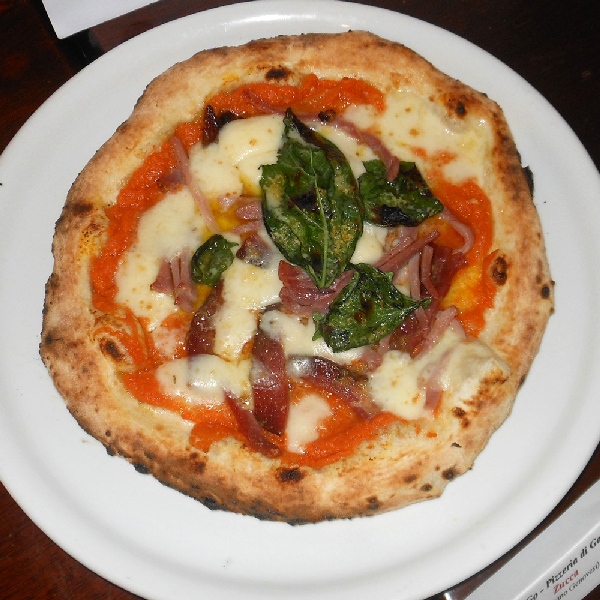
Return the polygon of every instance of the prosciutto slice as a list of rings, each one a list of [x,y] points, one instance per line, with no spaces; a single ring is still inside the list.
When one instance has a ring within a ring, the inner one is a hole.
[[[391,335],[389,342],[390,348],[407,352],[414,357],[428,350],[436,344],[447,327],[452,323],[456,323],[457,309],[452,306],[440,312],[440,304],[442,299],[448,292],[455,274],[467,264],[464,255],[449,248],[432,243],[425,246],[415,258],[420,261],[420,289],[419,294],[421,298],[431,298],[431,303],[426,309],[420,308],[409,315]]]
[[[281,449],[267,438],[264,431],[260,425],[252,411],[243,404],[239,399],[226,392],[225,397],[226,403],[230,409],[241,432],[247,440],[249,446],[254,450],[269,457],[273,458],[281,455]]]
[[[316,356],[290,356],[288,368],[298,379],[310,382],[316,387],[326,392],[332,393],[344,401],[355,413],[360,419],[367,420],[379,413],[380,409],[369,396],[365,389],[366,378],[335,362],[328,359]]]
[[[326,312],[330,304],[336,299],[340,292],[350,280],[353,272],[348,271],[342,274],[331,287],[324,289],[318,288],[303,269],[284,261],[280,261],[278,275],[283,284],[283,288],[280,292],[280,298],[285,309],[300,315],[310,315],[314,312]]]
[[[176,135],[171,138],[171,143],[174,150],[178,166],[183,176],[185,183],[189,190],[205,221],[207,226],[211,233],[220,233],[221,230],[217,223],[207,198],[202,191],[192,172],[188,155],[181,141]]]
[[[422,237],[408,244],[399,244],[395,246],[387,252],[376,262],[375,266],[379,269],[385,272],[392,272],[396,273],[412,256],[420,252],[422,248],[434,241],[439,235],[438,230],[433,230]]]
[[[215,337],[215,330],[212,319],[223,303],[223,281],[221,280],[213,289],[203,304],[194,315],[187,334],[185,345],[189,356],[213,353]]]
[[[440,215],[441,218],[452,227],[453,227],[458,234],[462,237],[464,241],[463,245],[455,252],[466,255],[472,247],[474,243],[474,234],[470,227],[460,221],[446,208],[445,208]]]
[[[259,328],[254,338],[252,357],[251,380],[254,402],[253,412],[256,419],[266,430],[280,436],[284,433],[288,418],[290,388],[286,368],[286,359],[281,341],[272,338],[266,334]]]
[[[369,147],[378,158],[383,162],[386,167],[386,178],[390,181],[394,181],[399,174],[400,166],[400,161],[383,143],[380,138],[367,131],[361,129],[351,122],[343,118],[336,117],[333,121],[334,126],[340,129],[357,141]]]
[[[245,239],[236,253],[237,258],[255,266],[262,266],[269,260],[272,255],[272,249],[268,244],[258,233],[254,232]]]
[[[197,289],[191,275],[191,262],[192,254],[189,248],[185,247],[179,254],[170,259],[164,259],[161,264],[156,278],[150,287],[154,291],[173,295],[175,304],[184,310],[191,312],[197,299]]]
[[[260,198],[254,200],[250,200],[245,202],[235,209],[235,213],[237,217],[245,221],[262,221],[262,210]]]

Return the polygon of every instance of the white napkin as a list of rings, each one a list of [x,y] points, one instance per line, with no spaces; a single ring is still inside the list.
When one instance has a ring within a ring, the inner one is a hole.
[[[47,13],[58,38],[63,38],[144,6],[151,4],[158,0],[42,0]]]

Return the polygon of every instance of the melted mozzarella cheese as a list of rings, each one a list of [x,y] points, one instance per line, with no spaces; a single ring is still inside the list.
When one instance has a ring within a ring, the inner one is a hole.
[[[199,144],[195,146],[190,154],[191,168],[204,194],[210,198],[241,195],[243,191],[248,194],[260,195],[259,183],[262,165],[276,162],[283,132],[283,121],[280,115],[269,115],[233,121],[222,128],[217,141],[204,148]]]
[[[162,200],[143,214],[139,222],[136,241],[124,255],[123,260],[116,274],[116,282],[118,289],[116,301],[129,307],[135,315],[148,320],[150,330],[154,329],[175,309],[172,296],[152,291],[150,287],[156,278],[161,264],[164,259],[170,260],[187,247],[193,252],[207,236],[207,229],[191,195],[186,188],[175,193],[169,194]]]
[[[390,412],[408,420],[419,418],[424,413],[425,397],[424,391],[419,385],[419,379],[420,371],[408,354],[400,351],[392,350],[385,354],[382,364],[378,368],[371,376],[369,382],[369,391],[374,401],[384,410]]]
[[[362,263],[373,264],[384,254],[384,246],[387,233],[387,228],[376,226],[369,223],[364,223],[363,233],[359,239],[354,253],[352,257],[351,262],[355,264]]]
[[[422,417],[425,411],[427,381],[432,372],[447,353],[451,352],[464,341],[464,335],[452,328],[448,328],[438,343],[427,352],[413,359],[406,353],[395,350],[387,352],[380,367],[371,375],[368,386],[373,399],[382,409],[397,415],[404,419],[411,420]]]
[[[383,409],[407,420],[419,419],[425,415],[426,387],[430,377],[434,376],[441,390],[452,393],[455,398],[466,397],[474,393],[482,375],[496,368],[507,376],[509,367],[486,345],[476,340],[467,340],[462,333],[450,327],[446,331],[439,342],[427,352],[413,359],[406,353],[394,350],[387,352],[381,365],[370,377],[368,387],[373,400]]]
[[[449,119],[442,107],[408,90],[397,90],[386,95],[386,109],[382,114],[378,114],[369,107],[350,107],[344,116],[363,129],[370,129],[379,136],[384,145],[394,154],[402,160],[414,161],[422,166],[422,150],[430,157],[443,154],[455,157],[446,164],[440,165],[445,178],[458,183],[474,176],[481,185],[486,179],[490,153],[493,143],[493,134],[491,124],[484,120],[467,119],[466,123]]]
[[[265,313],[260,321],[260,327],[268,336],[281,341],[286,355],[317,356],[329,359],[342,364],[348,364],[360,357],[362,350],[358,348],[336,353],[329,348],[322,338],[313,341],[315,326],[312,319],[306,319],[278,311],[273,310]]]
[[[358,142],[353,138],[349,136],[341,130],[331,126],[317,126],[316,129],[321,135],[333,143],[340,149],[347,159],[355,178],[357,178],[365,172],[364,162],[377,158],[372,150],[367,146]]]
[[[451,392],[457,403],[472,397],[476,392],[479,384],[483,376],[494,371],[507,378],[510,373],[510,366],[485,344],[477,340],[470,340],[460,344],[450,356],[447,367],[442,374],[440,380],[443,389]]]
[[[251,393],[249,381],[250,367],[250,360],[243,360],[238,363],[234,363],[213,355],[201,355],[193,357],[172,360],[160,366],[156,372],[156,377],[163,392],[169,395],[184,398],[189,404],[202,404],[210,406],[220,404],[224,401],[226,391],[239,398],[247,398]]]
[[[279,279],[276,266],[278,260],[272,259],[268,268],[251,265],[235,258],[233,264],[223,273],[223,304],[213,321],[216,330],[214,350],[216,354],[228,360],[237,360],[241,354],[244,346],[255,335],[259,315],[265,307],[278,301],[282,284]]]
[[[301,398],[298,402],[290,405],[286,430],[286,445],[288,451],[296,453],[303,453],[306,444],[319,438],[318,427],[321,421],[332,414],[331,408],[325,399],[316,394],[307,394]]]
[[[216,404],[224,401],[224,390],[251,401],[250,360],[242,360],[244,347],[253,337],[259,325],[269,336],[281,340],[286,355],[320,356],[342,364],[350,364],[362,355],[360,348],[334,354],[322,339],[313,340],[315,330],[314,321],[274,310],[261,314],[266,307],[278,301],[282,284],[276,270],[281,256],[276,249],[267,267],[257,267],[236,259],[224,274],[223,303],[214,319],[216,356],[208,355],[170,361],[157,369],[157,377],[164,393],[180,397],[191,403]],[[422,168],[424,151],[429,158],[444,153],[455,158],[440,166],[444,176],[452,182],[474,177],[482,185],[486,177],[485,167],[492,142],[489,123],[469,120],[469,127],[450,120],[441,108],[409,91],[398,90],[387,95],[387,109],[381,115],[369,106],[352,107],[343,115],[358,127],[377,134],[385,146],[402,160],[414,161]],[[186,246],[194,250],[207,238],[208,232],[189,192],[183,190],[169,195],[140,218],[137,241],[125,255],[117,274],[118,302],[126,305],[139,317],[147,319],[152,331],[171,313],[177,310],[170,295],[152,292],[150,286],[156,278],[162,259],[175,257]],[[426,384],[434,369],[440,370],[437,381],[444,390],[465,398],[472,394],[481,374],[497,367],[508,373],[508,368],[483,343],[468,341],[450,328],[438,344],[428,352],[414,359],[398,351],[388,352],[379,368],[369,377],[368,388],[375,402],[383,409],[406,419],[416,419],[425,416]],[[234,121],[223,127],[216,142],[205,148],[198,144],[190,153],[191,169],[205,195],[212,200],[227,196],[260,195],[261,165],[276,163],[283,131],[282,116],[268,115]],[[318,424],[330,415],[329,404],[318,395],[307,395],[291,405],[286,432],[288,450],[301,453],[305,445],[318,437]],[[318,130],[344,152],[356,177],[364,172],[363,162],[375,157],[372,150],[333,126],[317,126]],[[363,233],[351,261],[374,264],[383,254],[387,229],[365,223]],[[239,237],[226,235],[239,244]]]

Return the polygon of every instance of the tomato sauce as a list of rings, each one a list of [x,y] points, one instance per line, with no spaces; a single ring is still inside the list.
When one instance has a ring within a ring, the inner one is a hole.
[[[324,106],[338,113],[351,105],[369,104],[381,112],[385,107],[385,96],[380,90],[361,80],[350,78],[338,80],[319,79],[315,74],[305,76],[299,86],[285,85],[273,83],[252,83],[243,85],[231,91],[220,93],[208,99],[206,104],[211,106],[217,115],[228,112],[242,119],[262,114],[256,98],[272,107],[285,111],[288,107],[298,114],[316,114],[324,110]]]
[[[92,299],[95,307],[104,312],[112,312],[115,308],[115,299],[117,292],[115,277],[123,255],[131,246],[136,239],[138,222],[143,213],[160,201],[165,196],[161,183],[178,166],[171,143],[165,143],[161,148],[147,157],[141,167],[137,169],[119,194],[116,203],[105,210],[108,219],[107,240],[100,254],[91,260],[90,272],[92,287]]]
[[[442,303],[442,308],[454,305],[459,309],[459,319],[468,335],[476,337],[485,324],[485,311],[493,305],[496,289],[489,270],[493,256],[492,246],[493,224],[490,200],[480,187],[470,179],[458,185],[438,178],[432,187],[433,192],[459,221],[469,226],[474,235],[474,243],[466,255],[467,265],[456,274],[449,291]],[[462,239],[458,246],[455,241],[450,247],[458,247],[462,244]],[[457,234],[452,232],[448,236]]]
[[[124,386],[138,400],[149,405],[174,411],[193,423],[189,443],[206,452],[213,442],[232,436],[240,441],[244,439],[227,404],[211,407],[189,404],[185,399],[164,394],[155,376],[155,369],[166,357],[161,358],[152,344],[152,337],[141,320],[137,320],[130,310],[116,303],[117,288],[115,278],[123,256],[135,241],[138,223],[142,215],[165,196],[161,183],[178,166],[171,143],[167,142],[148,157],[121,191],[115,205],[105,210],[108,218],[107,240],[100,254],[91,261],[92,304],[100,311],[122,317],[123,327],[102,326],[96,333],[109,332],[120,340],[130,354],[138,370],[121,375]],[[446,181],[436,172],[432,178],[434,193],[457,218],[470,226],[475,235],[475,244],[467,255],[468,266],[458,274],[444,303],[457,305],[461,311],[461,323],[470,334],[476,335],[483,325],[484,312],[493,302],[495,288],[488,274],[491,257],[492,224],[489,200],[477,185],[470,181],[457,186]],[[385,96],[367,82],[349,78],[334,82],[308,74],[299,86],[281,85],[273,83],[253,83],[214,96],[208,101],[217,115],[229,111],[240,118],[261,114],[253,98],[282,109],[289,107],[299,114],[315,114],[327,108],[341,113],[348,105],[367,104],[381,112],[385,107]],[[385,411],[368,420],[362,420],[339,398],[329,393],[327,399],[333,414],[319,425],[319,439],[307,444],[304,455],[285,450],[285,438],[266,433],[267,437],[282,450],[281,462],[288,465],[303,465],[319,468],[353,454],[361,443],[376,438],[381,430],[400,418]],[[441,232],[438,242],[456,249],[462,245],[463,239],[439,218],[432,218],[422,228],[436,228]],[[175,132],[187,150],[202,139],[202,122],[179,124]],[[184,329],[192,316],[179,311],[161,325],[170,329]],[[176,359],[186,355],[185,348],[180,342],[176,348]],[[437,165],[450,161],[452,157],[440,156]]]

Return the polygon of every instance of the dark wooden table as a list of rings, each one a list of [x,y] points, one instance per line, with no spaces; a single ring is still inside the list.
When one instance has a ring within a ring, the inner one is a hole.
[[[395,10],[443,27],[469,40],[499,58],[527,80],[554,105],[580,138],[596,165],[600,167],[600,4],[597,0],[461,0],[377,0],[364,3]],[[204,0],[165,0],[63,40],[56,38],[39,0],[0,0],[0,153],[32,113],[58,88],[88,63],[130,37],[172,19],[232,2]],[[57,546],[29,520],[4,488],[0,485],[0,599],[130,600],[136,597],[87,570]],[[528,540],[560,514],[600,477],[600,446],[575,485],[542,525],[508,555],[467,581],[431,600],[461,600]],[[587,596],[600,600],[600,587]]]

